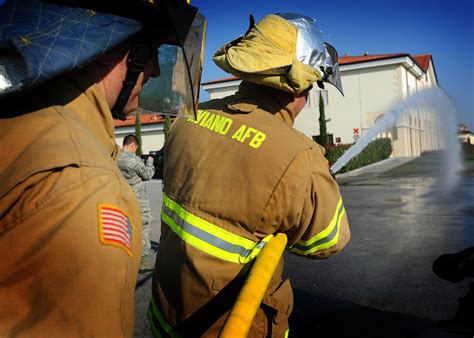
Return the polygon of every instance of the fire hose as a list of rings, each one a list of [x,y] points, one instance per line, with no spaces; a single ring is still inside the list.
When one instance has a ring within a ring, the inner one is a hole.
[[[219,337],[228,338],[246,337],[249,331],[254,318],[267,289],[274,272],[286,246],[287,242],[287,237],[284,233],[279,233],[266,244],[256,259],[229,315],[227,318]]]

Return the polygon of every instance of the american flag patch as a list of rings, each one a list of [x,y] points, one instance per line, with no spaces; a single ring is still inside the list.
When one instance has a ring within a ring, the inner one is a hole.
[[[131,245],[134,227],[127,214],[117,207],[100,203],[98,206],[99,230],[99,235],[100,241],[104,244],[119,247],[125,250],[130,257],[132,257]]]

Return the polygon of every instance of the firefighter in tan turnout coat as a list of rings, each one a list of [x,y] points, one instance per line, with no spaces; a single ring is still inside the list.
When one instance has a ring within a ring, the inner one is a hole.
[[[323,148],[291,126],[306,102],[308,93],[314,83],[330,82],[342,91],[338,73],[337,54],[331,46],[323,43],[314,19],[294,14],[267,15],[243,37],[233,41],[218,50],[213,59],[218,66],[243,80],[235,95],[201,104],[196,118],[179,118],[173,124],[165,148],[165,167],[161,241],[156,262],[149,316],[155,335],[217,336],[241,286],[252,261],[272,235],[282,231],[289,237],[288,251],[313,259],[324,259],[336,254],[346,245],[350,237],[347,218],[338,187],[330,173]],[[280,280],[284,264],[281,259],[250,330],[249,337],[281,337],[288,334],[288,320],[293,304],[290,280]]]
[[[62,5],[37,0],[7,0],[0,3],[0,142],[5,145],[0,163],[0,337],[133,337],[135,289],[141,253],[141,229],[140,210],[134,192],[123,178],[116,164],[118,152],[114,132],[114,118],[123,119],[137,109],[139,93],[147,81],[153,82],[158,75],[157,45],[164,42],[179,44],[187,35],[198,11],[184,0],[165,0],[160,2],[129,0],[111,3],[104,1],[56,1]],[[178,28],[182,35],[177,37]]]

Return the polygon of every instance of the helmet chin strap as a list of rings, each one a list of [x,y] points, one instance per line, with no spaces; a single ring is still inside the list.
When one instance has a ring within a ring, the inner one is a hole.
[[[126,116],[123,110],[129,99],[133,89],[137,82],[140,73],[144,71],[146,64],[152,57],[152,49],[150,41],[142,37],[140,37],[134,41],[131,46],[127,61],[127,72],[123,85],[116,102],[111,111],[113,118],[121,120],[126,120]]]

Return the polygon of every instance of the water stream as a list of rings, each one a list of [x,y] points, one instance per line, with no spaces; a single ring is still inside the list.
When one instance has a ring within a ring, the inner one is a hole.
[[[448,186],[456,184],[457,172],[461,169],[460,146],[457,136],[456,111],[450,99],[442,89],[436,88],[420,91],[407,97],[392,106],[388,113],[378,120],[375,125],[363,134],[352,147],[347,150],[334,164],[331,169],[335,174],[354,157],[360,153],[369,143],[375,139],[377,135],[394,126],[405,116],[424,114],[429,114],[432,120],[438,127],[438,135],[441,149],[443,149],[445,167],[443,171],[445,177],[443,182]]]

